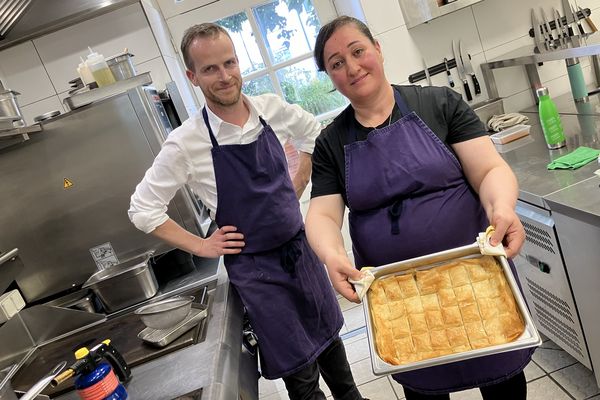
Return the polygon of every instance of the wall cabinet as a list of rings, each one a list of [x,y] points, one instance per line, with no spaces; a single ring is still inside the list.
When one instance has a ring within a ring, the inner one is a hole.
[[[484,0],[399,0],[400,5],[406,24],[409,29],[416,26],[436,18],[463,8],[469,6]]]

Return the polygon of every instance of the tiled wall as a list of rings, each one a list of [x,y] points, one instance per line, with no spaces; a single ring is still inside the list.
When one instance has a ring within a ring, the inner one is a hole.
[[[21,93],[18,101],[27,123],[32,123],[35,116],[54,110],[66,111],[63,106],[62,101],[67,95],[69,88],[68,82],[78,76],[76,71],[80,56],[87,56],[87,45],[107,57],[121,52],[126,48],[135,55],[133,59],[137,72],[150,72],[153,79],[153,85],[160,89],[164,89],[166,83],[172,79],[163,59],[144,12],[139,4],[135,4],[1,51],[0,52],[0,78],[6,86]]]
[[[392,83],[408,83],[408,76],[423,69],[422,58],[424,58],[429,66],[442,62],[444,57],[452,59],[451,41],[462,39],[464,48],[472,55],[472,61],[481,84],[483,94],[473,97],[472,105],[488,98],[479,66],[480,63],[496,59],[513,50],[528,45],[533,45],[533,39],[528,36],[528,31],[531,27],[530,11],[533,7],[538,14],[541,7],[550,15],[552,7],[562,11],[561,0],[485,0],[472,6],[438,18],[427,23],[408,30],[404,21],[398,0],[360,0],[367,23],[382,45],[385,57],[386,73]],[[504,99],[506,112],[517,111],[534,104],[534,99],[529,89],[529,85],[524,67],[513,67],[494,71],[500,94]],[[564,61],[545,62],[539,69],[541,81],[548,87],[552,96],[567,93],[570,89]],[[592,18],[597,26],[600,21],[600,0],[576,0],[579,6],[592,9]],[[595,83],[589,60],[581,59],[586,82],[590,84]],[[448,85],[446,73],[432,76],[432,84],[437,86]],[[457,71],[453,68],[452,73],[455,82],[459,82]],[[462,85],[457,84],[454,89],[462,92]],[[415,83],[425,85],[425,81]]]

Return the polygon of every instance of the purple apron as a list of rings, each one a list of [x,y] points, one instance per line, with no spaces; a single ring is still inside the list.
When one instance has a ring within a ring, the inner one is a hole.
[[[207,113],[203,108],[203,117],[210,135],[218,198],[216,221],[219,226],[234,225],[244,236],[245,246],[239,255],[227,255],[224,259],[230,281],[240,296],[258,340],[262,375],[269,379],[276,379],[297,372],[316,360],[317,356],[337,337],[343,323],[343,317],[325,269],[309,246],[305,236],[298,201],[288,172],[284,151],[273,130],[260,118],[263,129],[255,142],[241,145],[219,145],[209,124]]]
[[[382,265],[474,243],[477,235],[488,226],[488,220],[477,195],[465,179],[460,163],[454,155],[417,115],[409,110],[400,93],[394,88],[395,101],[404,117],[389,126],[371,131],[366,140],[354,142],[345,146],[346,192],[349,210],[349,227],[357,267]],[[447,393],[500,382],[520,372],[530,360],[533,348],[477,358],[393,375],[396,381],[416,391],[431,394]],[[357,132],[350,130],[349,134],[354,141]]]

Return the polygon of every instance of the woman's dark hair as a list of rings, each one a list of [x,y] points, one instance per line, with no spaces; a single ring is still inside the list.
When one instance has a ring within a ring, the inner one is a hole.
[[[340,28],[349,24],[354,24],[359,31],[363,34],[374,44],[376,43],[375,39],[366,24],[359,20],[353,17],[344,15],[338,17],[321,27],[317,36],[314,49],[314,58],[319,71],[325,71],[324,48],[326,43],[333,34]]]

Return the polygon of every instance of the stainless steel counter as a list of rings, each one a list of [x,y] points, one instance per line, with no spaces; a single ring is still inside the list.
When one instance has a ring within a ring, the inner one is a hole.
[[[168,354],[157,359],[133,368],[131,381],[125,386],[131,400],[171,400],[198,390],[202,389],[201,399],[224,400],[243,398],[248,399],[258,399],[256,357],[242,350],[242,326],[243,308],[239,298],[231,288],[221,261],[219,268],[217,284],[215,290],[207,327],[206,339],[202,342]],[[76,400],[80,398],[74,391],[56,398],[63,400]]]
[[[568,146],[557,150],[547,150],[537,113],[523,113],[530,118],[529,122],[532,126],[530,132],[530,138],[524,138],[508,144],[513,150],[501,153],[503,157],[511,167],[517,177],[520,188],[519,198],[524,201],[546,209],[550,209],[546,198],[560,191],[568,188],[594,176],[593,172],[598,168],[598,164],[594,162],[575,170],[548,170],[547,165],[555,159],[572,151],[581,145],[600,149],[600,116],[590,115],[561,115]],[[572,199],[571,207],[579,208],[579,203],[576,197]]]

